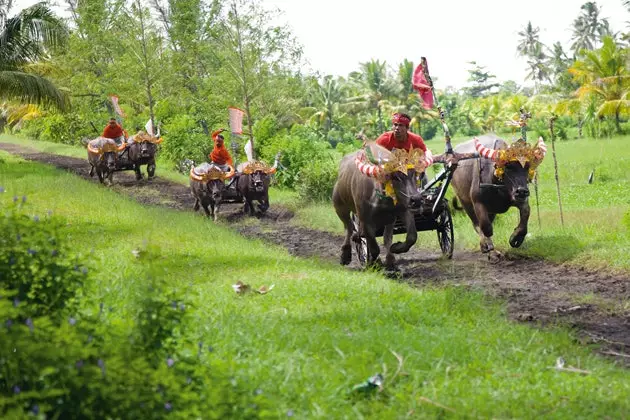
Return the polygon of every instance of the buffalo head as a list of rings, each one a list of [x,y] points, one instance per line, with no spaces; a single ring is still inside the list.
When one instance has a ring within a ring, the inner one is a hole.
[[[418,189],[418,179],[424,171],[427,166],[432,162],[430,154],[424,155],[421,149],[411,150],[410,152],[400,149],[394,150],[388,158],[379,163],[379,159],[374,157],[369,148],[365,148],[365,154],[357,156],[355,162],[360,171],[367,176],[375,178],[382,183],[385,195],[391,198],[395,204],[404,208],[415,209],[421,206],[421,195]]]
[[[494,177],[504,186],[511,200],[516,204],[525,202],[530,194],[528,184],[532,180],[535,175],[537,166],[541,163],[546,153],[546,146],[541,136],[538,141],[537,145],[530,147],[524,140],[519,140],[512,144],[508,149],[502,150],[497,150],[484,146],[475,140],[475,147],[479,154],[494,161],[495,165]]]

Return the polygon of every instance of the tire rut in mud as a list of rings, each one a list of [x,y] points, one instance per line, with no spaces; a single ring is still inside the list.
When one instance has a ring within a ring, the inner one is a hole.
[[[508,254],[499,264],[490,264],[484,256],[478,252],[456,250],[451,260],[443,259],[435,239],[435,250],[427,250],[415,248],[397,258],[401,274],[399,280],[418,287],[426,285],[455,285],[482,291],[507,303],[508,314],[511,319],[536,326],[558,324],[568,325],[574,329],[579,340],[584,344],[597,344],[595,349],[602,354],[613,359],[630,368],[630,281],[628,275],[613,275],[550,263],[546,261],[515,257]],[[242,214],[242,204],[225,203],[221,208],[220,217],[243,236],[274,243],[288,250],[292,255],[338,263],[343,236],[297,226],[293,223],[291,211],[273,204],[266,214],[253,219]],[[136,181],[132,171],[115,173],[113,189],[133,198],[142,204],[161,206],[179,210],[192,210],[193,200],[188,187],[159,177],[149,180]],[[97,177],[90,178],[87,160],[39,152],[17,145],[0,143],[0,149],[27,159],[56,166],[98,183]],[[349,269],[359,269],[355,253]]]

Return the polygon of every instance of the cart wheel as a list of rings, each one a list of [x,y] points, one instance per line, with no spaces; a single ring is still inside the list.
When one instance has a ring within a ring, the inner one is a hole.
[[[368,258],[368,252],[367,241],[365,237],[359,236],[359,222],[355,214],[352,214],[351,218],[355,233],[352,239],[354,243],[357,256],[359,263],[363,266],[365,266]]]
[[[451,259],[453,254],[454,246],[454,234],[453,223],[450,211],[446,204],[437,218],[437,234],[440,247],[443,253],[447,258]]]

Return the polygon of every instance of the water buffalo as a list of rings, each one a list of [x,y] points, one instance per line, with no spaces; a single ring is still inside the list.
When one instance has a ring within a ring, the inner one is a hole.
[[[367,264],[371,265],[379,262],[378,257],[380,250],[376,238],[376,232],[383,228],[383,235],[386,252],[386,267],[393,268],[395,262],[394,253],[407,252],[417,241],[417,232],[414,219],[410,209],[419,207],[421,199],[417,184],[419,175],[423,172],[428,163],[420,149],[412,150],[408,153],[403,150],[390,151],[374,143],[368,143],[363,149],[345,156],[340,163],[338,178],[333,191],[333,202],[336,213],[345,226],[346,236],[341,249],[341,264],[345,265],[350,263],[352,258],[351,241],[365,237],[368,249]],[[396,217],[402,218],[406,231],[406,241],[392,244],[394,223]],[[352,219],[352,212],[358,220],[358,232],[356,232]]]
[[[255,213],[253,202],[254,200],[258,201],[258,209],[263,214],[269,207],[269,201],[268,192],[270,180],[270,175],[276,172],[278,162],[277,158],[274,166],[270,167],[263,162],[257,161],[249,161],[238,165],[238,169],[239,175],[237,183],[237,188],[245,203],[243,209],[243,213],[249,213],[252,217]]]
[[[155,163],[155,157],[158,145],[162,142],[162,138],[149,135],[145,133],[140,133],[130,137],[128,144],[128,160],[136,175],[136,179],[139,180],[143,178],[140,168],[141,165],[147,165],[147,169],[148,177],[151,178],[155,175],[156,164]]]
[[[492,223],[496,215],[507,212],[510,207],[517,207],[520,213],[520,222],[511,235],[509,242],[512,247],[519,247],[523,242],[527,233],[527,225],[530,214],[528,182],[533,179],[537,167],[542,161],[546,152],[546,147],[541,137],[536,145],[531,146],[521,139],[509,145],[495,135],[488,134],[456,146],[455,153],[469,153],[478,151],[480,158],[460,161],[453,174],[452,185],[456,195],[472,222],[480,237],[480,248],[483,253],[488,253],[491,260],[498,260],[502,254],[495,250],[492,239],[493,231]]]
[[[190,182],[191,192],[195,200],[194,211],[197,211],[201,205],[208,217],[212,216],[214,221],[217,221],[219,208],[222,200],[222,194],[225,187],[225,180],[233,177],[235,172],[230,165],[228,171],[223,171],[218,165],[210,163],[204,163],[191,169],[190,174]]]
[[[88,161],[91,165],[90,176],[94,176],[95,171],[98,176],[100,182],[103,183],[106,178],[108,182],[108,185],[112,185],[113,181],[112,179],[116,166],[117,154],[124,149],[125,145],[117,146],[114,140],[101,137],[91,140],[87,144]]]

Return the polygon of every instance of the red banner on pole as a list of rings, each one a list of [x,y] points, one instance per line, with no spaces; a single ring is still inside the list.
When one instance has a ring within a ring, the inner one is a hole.
[[[433,105],[433,94],[432,89],[424,75],[424,67],[420,63],[415,70],[413,76],[412,82],[413,84],[413,88],[417,90],[419,95],[423,102],[423,107],[426,109],[431,109]]]
[[[124,118],[126,118],[126,116],[123,111],[120,107],[118,102],[119,100],[118,96],[114,95],[109,95],[111,101],[113,105],[114,109],[118,115]]]
[[[242,126],[242,122],[244,111],[238,108],[232,107],[228,107],[229,115],[229,123],[232,134],[239,134],[239,135],[243,133]]]

